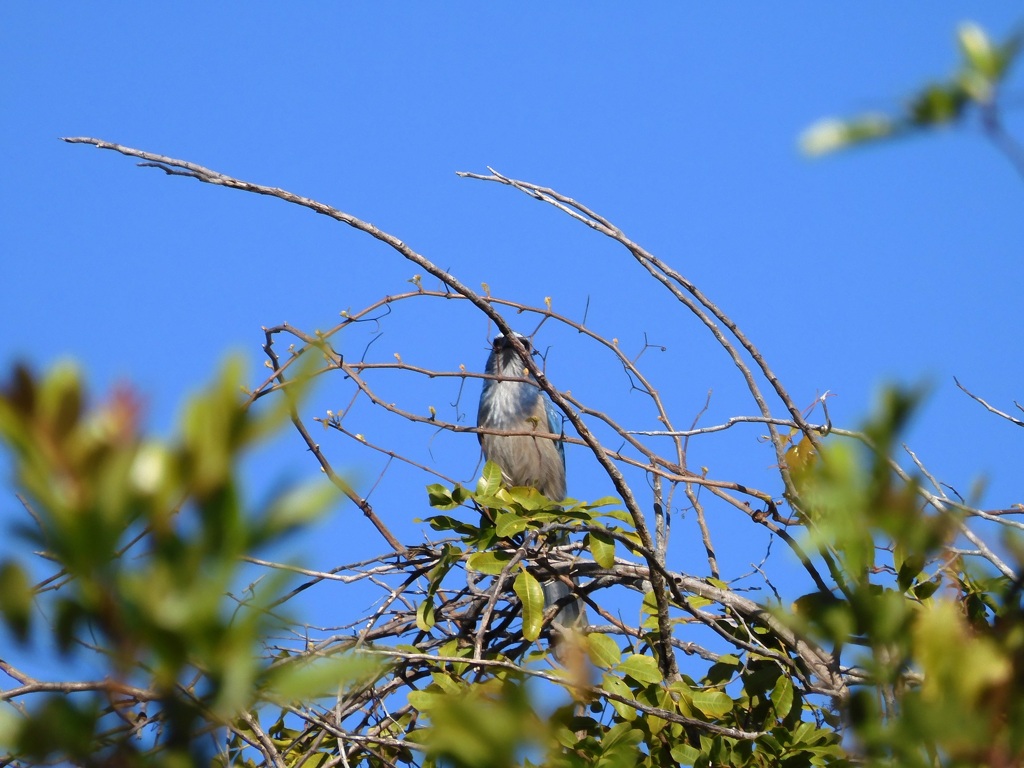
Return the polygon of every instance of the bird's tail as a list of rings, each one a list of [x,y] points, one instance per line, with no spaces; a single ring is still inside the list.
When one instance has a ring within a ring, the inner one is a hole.
[[[551,622],[563,628],[580,629],[587,626],[588,622],[584,604],[579,598],[572,600],[567,600],[573,591],[562,579],[555,578],[542,584],[545,604],[545,609],[562,602],[561,606]],[[579,581],[575,576],[572,581],[578,587]]]

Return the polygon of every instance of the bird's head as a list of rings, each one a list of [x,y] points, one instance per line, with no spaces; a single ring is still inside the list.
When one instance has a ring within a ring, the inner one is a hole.
[[[493,340],[491,354],[488,360],[487,372],[496,375],[512,377],[522,377],[529,376],[524,360],[514,347],[511,338],[499,333]],[[527,354],[532,354],[533,350],[530,339],[521,334],[515,332],[515,336],[523,346]]]

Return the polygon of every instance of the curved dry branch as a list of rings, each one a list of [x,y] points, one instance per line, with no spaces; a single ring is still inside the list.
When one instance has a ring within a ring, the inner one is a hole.
[[[1005,412],[998,409],[991,405],[983,399],[969,391],[955,376],[954,381],[957,387],[973,400],[981,405],[990,412],[1020,427],[1024,427],[1024,420],[1016,418]]]
[[[513,346],[526,362],[526,366],[542,388],[591,450],[609,478],[633,519],[636,530],[649,551],[654,551],[654,541],[649,530],[644,513],[620,470],[604,453],[603,447],[561,394],[536,365],[503,317],[493,308],[488,300],[411,248],[398,238],[352,215],[312,199],[300,196],[282,189],[240,180],[187,161],[180,160],[89,137],[69,137],[62,140],[74,144],[86,144],[143,160],[142,167],[155,167],[171,175],[190,177],[201,182],[272,197],[306,208],[350,226],[386,244],[406,259],[438,279],[468,300],[493,322],[500,332],[513,340]],[[654,578],[655,593],[659,606],[658,618],[662,639],[671,636],[665,585],[658,574]],[[676,679],[679,674],[674,655],[665,639],[657,657],[667,678]],[[657,573],[656,563],[651,563],[652,573]],[[306,445],[314,446],[316,442],[309,440]]]
[[[816,441],[818,435],[803,419],[802,414],[756,347],[727,315],[688,279],[626,236],[619,228],[581,203],[552,189],[505,176],[489,167],[490,176],[466,172],[456,172],[461,177],[494,182],[513,187],[540,201],[548,203],[586,225],[623,245],[652,276],[661,283],[711,331],[717,341],[727,352],[742,375],[764,418],[771,418],[770,410],[747,365],[743,362],[734,346],[720,330],[712,318],[726,327],[755,362],[789,412],[793,420],[810,440]],[[784,465],[783,444],[773,429],[772,435],[780,464]],[[694,299],[695,303],[675,286],[680,287]]]

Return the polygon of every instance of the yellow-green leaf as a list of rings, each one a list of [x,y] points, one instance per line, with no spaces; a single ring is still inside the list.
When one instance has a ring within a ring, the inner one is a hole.
[[[692,746],[684,743],[679,742],[670,748],[670,755],[681,765],[694,765],[701,754],[699,750]]]
[[[433,682],[431,689],[436,689],[448,695],[455,696],[459,696],[463,694],[464,690],[460,683],[454,679],[446,672],[435,672],[431,675]]]
[[[599,633],[593,633],[586,636],[586,642],[587,652],[591,662],[598,668],[610,669],[621,662],[621,651],[616,641],[609,636]]]
[[[23,641],[27,636],[30,622],[33,594],[31,583],[24,569],[14,561],[6,561],[0,568],[0,609],[8,625],[17,637]]]
[[[606,731],[601,746],[605,755],[613,754],[617,751],[620,756],[624,756],[623,752],[629,755],[629,751],[616,749],[618,747],[635,746],[641,742],[643,738],[642,732],[637,729],[633,729],[628,723],[618,723]],[[636,753],[632,753],[633,760],[629,764],[636,765],[640,756]]]
[[[499,513],[496,522],[496,532],[499,537],[506,538],[513,536],[526,530],[529,524],[529,520],[519,515],[509,512]]]
[[[427,632],[431,630],[435,624],[434,607],[433,602],[428,599],[419,604],[417,608],[416,621],[417,628],[422,631]]]
[[[543,624],[544,602],[543,590],[538,580],[530,574],[523,568],[516,577],[512,587],[522,603],[522,613],[523,637],[527,640],[532,641],[538,639]]]
[[[592,554],[596,562],[603,568],[612,568],[614,564],[615,550],[615,540],[606,534],[593,531],[587,534],[587,541]]]
[[[653,591],[649,591],[644,594],[641,606],[641,612],[644,614],[657,615],[657,602]]]
[[[500,467],[494,463],[489,461],[485,463],[482,473],[482,476],[477,486],[476,494],[490,496],[495,494],[502,486],[502,473]]]
[[[648,714],[645,718],[645,725],[652,735],[658,735],[668,724],[668,722],[662,718],[652,714]]]
[[[547,498],[536,489],[532,487],[516,486],[508,490],[508,494],[511,501],[521,506],[524,510],[531,511],[550,509],[554,510],[559,508],[557,504]]]
[[[984,30],[976,24],[967,22],[960,25],[957,31],[957,36],[962,52],[972,68],[988,79],[993,79],[999,75],[999,55]]]
[[[714,690],[707,690],[703,691],[694,691],[691,700],[692,705],[708,717],[720,717],[728,713],[732,709],[733,703],[732,699],[722,691]]]
[[[498,552],[489,551],[473,553],[467,560],[467,568],[488,575],[496,575],[500,573],[511,559],[511,554],[504,552]]]
[[[432,708],[443,706],[452,700],[448,695],[434,691],[411,691],[407,697],[410,705],[420,712],[429,712]]]
[[[662,682],[662,676],[656,661],[651,657],[633,653],[620,663],[615,669],[642,684],[656,684]]]
[[[632,699],[634,695],[632,691],[626,683],[620,678],[610,674],[605,674],[602,681],[602,688],[607,691],[627,699]],[[621,718],[627,721],[632,721],[636,719],[637,713],[635,706],[621,702],[615,699],[610,699],[611,704]]]
[[[892,120],[885,115],[869,114],[847,121],[832,119],[823,120],[811,126],[800,138],[800,143],[803,153],[812,156],[820,156],[864,142],[889,136],[895,132],[896,127]]]

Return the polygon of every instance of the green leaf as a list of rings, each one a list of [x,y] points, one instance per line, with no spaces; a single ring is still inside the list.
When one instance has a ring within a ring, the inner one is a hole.
[[[694,765],[696,761],[700,756],[700,751],[691,745],[683,743],[676,743],[671,747],[670,752],[671,756],[681,765]]]
[[[941,583],[940,579],[935,579],[917,584],[911,590],[913,595],[919,600],[925,600],[933,595],[938,589]]]
[[[925,558],[924,554],[915,552],[902,558],[901,560],[897,558],[896,566],[897,568],[897,581],[900,591],[905,591],[909,590],[923,570],[925,563]],[[894,557],[901,548],[898,543],[894,552]]]
[[[466,501],[473,498],[473,493],[471,492],[460,484],[456,484],[453,488],[451,494],[453,501],[462,504]]]
[[[533,641],[539,637],[543,624],[544,602],[543,590],[539,581],[523,567],[514,580],[513,587],[522,604],[522,613],[523,635],[526,640]]]
[[[600,759],[595,764],[601,768],[637,768],[650,765],[646,755],[639,749],[639,745],[644,741],[644,731],[628,722],[620,722],[606,731],[600,743]]]
[[[445,515],[438,515],[427,518],[426,521],[434,530],[441,531],[452,531],[457,533],[462,536],[475,536],[479,534],[480,530],[478,526],[475,526],[453,517]]]
[[[448,674],[444,672],[436,672],[431,675],[434,683],[431,687],[438,689],[451,696],[458,696],[464,694],[464,689],[459,681],[455,680]]]
[[[916,95],[909,105],[909,116],[912,124],[921,127],[929,127],[953,122],[960,117],[967,102],[967,95],[960,83],[946,83],[930,85]]]
[[[690,705],[690,700],[693,696],[693,681],[684,676],[682,680],[677,680],[668,686],[679,714],[689,718],[696,717],[696,713]]]
[[[632,701],[634,696],[633,692],[623,679],[606,672],[602,680],[602,688],[607,691]],[[615,711],[623,720],[632,721],[637,718],[637,711],[635,706],[621,702],[615,699],[611,699],[610,702]]]
[[[794,694],[792,682],[788,675],[782,674],[778,679],[773,689],[770,697],[778,718],[783,719],[788,715],[792,708],[794,698]]]
[[[596,632],[586,636],[586,642],[587,652],[591,662],[597,667],[603,669],[611,669],[621,662],[621,651],[616,640],[606,635]]]
[[[431,507],[446,511],[457,507],[458,503],[452,498],[452,494],[446,486],[434,483],[427,486],[426,489],[428,493],[428,501]]]
[[[494,496],[502,486],[502,473],[500,467],[493,462],[487,461],[484,466],[481,478],[477,485],[476,495]]]
[[[417,606],[416,621],[417,628],[424,632],[429,632],[435,625],[434,605],[432,599],[426,599]]]
[[[431,690],[415,691],[409,691],[407,698],[410,705],[420,712],[428,712],[433,708],[445,706],[451,700],[450,695],[436,690]]]
[[[539,492],[536,488],[523,486],[517,486],[512,488],[508,489],[508,495],[510,500],[526,511],[555,510],[561,511],[561,507],[555,502],[549,499]]]
[[[441,583],[454,564],[459,561],[463,553],[462,549],[451,544],[446,544],[443,548],[441,556],[435,565],[427,574],[428,584],[427,597],[432,598],[436,593]]]
[[[648,692],[643,693],[638,698],[661,709],[671,712],[674,707],[674,701],[672,693],[664,688],[652,689],[656,692],[653,697],[646,696]],[[669,721],[652,714],[645,715],[645,724],[652,735],[656,735],[669,726]]]
[[[615,549],[615,540],[611,537],[603,533],[599,533],[594,530],[588,533],[586,538],[595,561],[603,568],[612,568],[614,565]]]
[[[472,570],[488,575],[497,575],[501,573],[512,557],[510,553],[498,551],[489,551],[485,552],[477,552],[469,556],[467,560],[466,567]]]
[[[642,614],[657,615],[657,602],[653,591],[647,591],[644,595],[641,605],[641,610]]]
[[[662,682],[663,678],[656,661],[651,657],[632,653],[615,668],[620,672],[632,678],[642,684],[657,684]]]
[[[529,519],[520,515],[510,512],[499,513],[495,524],[495,529],[498,536],[502,538],[508,538],[521,533],[526,530],[530,523]]]
[[[634,526],[634,522],[632,516],[628,513],[622,510],[617,509],[615,510],[600,510],[599,516],[619,521],[625,523],[631,530]],[[595,503],[587,506],[592,509],[599,505]]]
[[[733,706],[733,701],[728,695],[721,691],[717,690],[693,691],[691,702],[693,706],[707,716],[712,718],[723,716],[731,711]]]
[[[31,612],[33,596],[32,586],[27,574],[20,565],[12,561],[5,561],[0,567],[0,609],[9,627],[17,638],[23,641],[27,638],[30,625]]]
[[[876,140],[893,135],[896,131],[896,125],[888,116],[877,114],[869,114],[850,120],[828,119],[817,122],[804,132],[800,139],[800,145],[803,152],[813,157],[830,153],[872,140]]]
[[[995,80],[1001,73],[1000,59],[999,52],[981,27],[971,22],[967,22],[960,25],[957,31],[957,39],[963,53],[970,67],[989,80]]]

